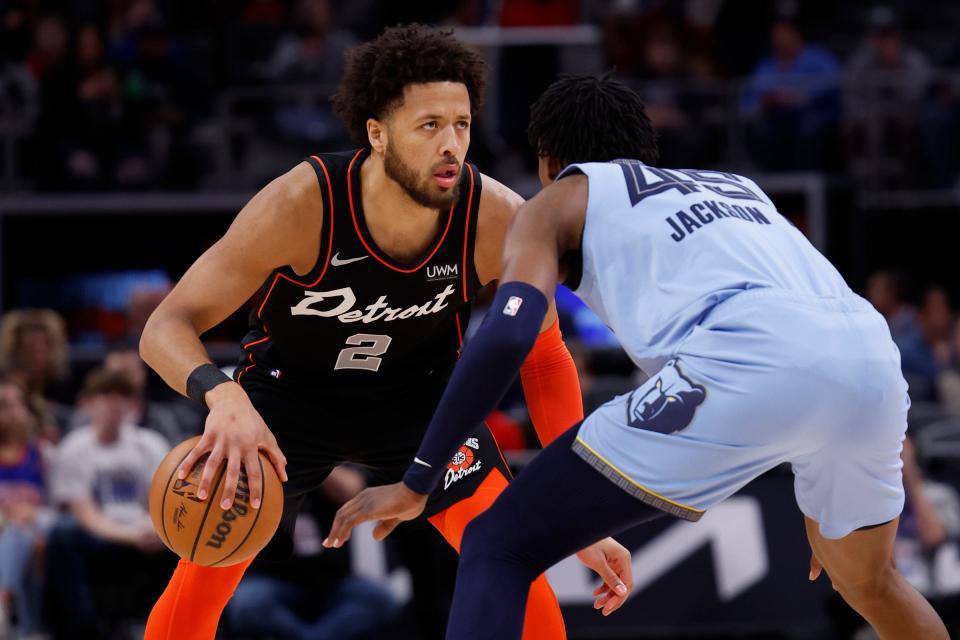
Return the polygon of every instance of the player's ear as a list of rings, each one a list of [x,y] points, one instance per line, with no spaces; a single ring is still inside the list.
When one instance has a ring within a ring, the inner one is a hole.
[[[554,182],[564,167],[561,161],[554,157],[548,154],[539,154],[538,172],[541,184],[545,187]]]
[[[555,181],[556,179],[565,167],[560,160],[552,156],[547,157],[548,174],[551,181]]]
[[[387,134],[383,123],[375,119],[371,118],[366,122],[368,136],[368,140],[373,151],[379,154],[383,154],[387,140]]]

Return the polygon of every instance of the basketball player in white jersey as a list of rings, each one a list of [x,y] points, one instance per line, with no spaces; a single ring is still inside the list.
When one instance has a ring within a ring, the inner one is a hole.
[[[948,639],[947,630],[931,607],[896,570],[891,552],[904,499],[900,456],[909,399],[887,323],[864,299],[853,293],[833,266],[786,220],[753,181],[727,172],[658,169],[655,139],[640,98],[625,86],[607,78],[567,77],[553,84],[533,107],[530,135],[539,152],[541,179],[547,187],[519,211],[506,238],[502,284],[482,327],[465,350],[403,483],[370,490],[342,508],[327,544],[342,543],[356,522],[379,518],[378,536],[419,512],[448,459],[473,424],[498,402],[534,340],[558,282],[566,282],[612,329],[633,361],[651,376],[641,387],[604,405],[549,446],[465,533],[448,638],[505,640],[520,638],[523,596],[532,578],[576,550],[664,512],[691,521],[762,473],[784,462],[793,465],[796,497],[812,549],[811,580],[825,570],[839,593],[886,639]],[[625,591],[615,584],[607,594],[612,599]]]

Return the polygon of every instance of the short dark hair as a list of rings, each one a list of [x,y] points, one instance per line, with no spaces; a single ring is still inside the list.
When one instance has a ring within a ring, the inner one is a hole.
[[[656,136],[642,100],[638,94],[624,84],[606,74],[601,76],[585,76],[565,75],[550,85],[531,107],[531,116],[527,132],[530,143],[540,156],[548,155],[558,160],[564,165],[583,162],[601,162],[624,158],[636,159],[648,165],[657,164],[659,153]]]
[[[476,115],[482,105],[482,98],[486,83],[486,65],[481,55],[454,38],[452,29],[432,28],[417,24],[390,27],[374,40],[359,45],[348,51],[345,72],[333,99],[334,111],[345,124],[356,142],[366,145],[368,140],[366,123],[369,118],[380,119],[401,104],[405,87],[411,84],[448,81],[462,83],[466,86],[471,101],[471,115]]]
[[[93,370],[86,376],[81,394],[85,399],[94,396],[116,394],[128,398],[134,398],[136,394],[134,383],[126,373],[118,371],[112,371],[102,368],[98,368]]]

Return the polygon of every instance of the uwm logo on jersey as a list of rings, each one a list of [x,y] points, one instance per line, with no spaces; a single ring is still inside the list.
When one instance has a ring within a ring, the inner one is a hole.
[[[426,302],[406,307],[391,307],[386,295],[382,295],[373,303],[361,308],[356,308],[357,300],[352,288],[348,287],[327,291],[304,291],[304,298],[296,305],[290,308],[292,315],[327,317],[335,317],[342,323],[361,322],[365,324],[380,321],[388,322],[435,314],[448,307],[447,298],[456,292],[452,285],[447,285],[442,292]]]
[[[454,264],[449,264],[445,265],[428,265],[426,271],[427,281],[433,281],[455,279],[459,276],[458,269],[458,265]]]

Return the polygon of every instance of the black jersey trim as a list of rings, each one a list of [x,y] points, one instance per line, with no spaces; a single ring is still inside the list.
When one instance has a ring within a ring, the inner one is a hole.
[[[325,223],[329,218],[329,238],[327,252],[323,268],[314,282],[302,282],[290,277],[278,270],[275,275],[267,293],[257,311],[257,319],[263,324],[261,315],[278,281],[281,277],[292,283],[305,288],[316,286],[324,277],[328,269],[333,248],[334,232],[334,202],[331,184],[326,166],[322,159],[318,156],[310,156],[317,161],[322,169],[327,182],[327,191],[329,206],[329,211],[325,211]]]
[[[355,210],[353,195],[353,167],[358,157],[367,150],[361,149],[352,158],[347,170],[347,183],[349,207],[355,230],[362,244],[372,257],[385,266],[395,271],[406,274],[414,273],[426,265],[436,254],[442,246],[452,225],[454,214],[458,201],[456,201],[451,205],[444,231],[435,240],[434,246],[420,263],[410,268],[401,267],[393,263],[388,256],[381,256],[378,250],[374,250],[376,246],[371,236],[369,244],[362,231]]]

